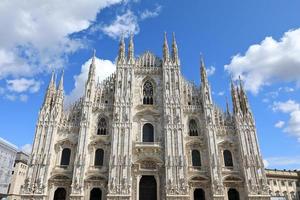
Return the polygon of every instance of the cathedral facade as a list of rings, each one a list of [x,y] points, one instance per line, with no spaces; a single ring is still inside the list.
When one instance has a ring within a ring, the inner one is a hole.
[[[63,74],[57,87],[53,73],[46,93],[44,102],[39,113],[32,153],[25,183],[22,189],[22,199],[49,200],[173,200],[263,200],[270,199],[265,171],[258,143],[255,122],[243,85],[231,82],[232,112],[228,108],[224,111],[214,104],[203,58],[200,64],[200,72],[201,85],[197,86],[183,78],[181,71],[177,45],[174,34],[170,54],[166,34],[163,43],[163,57],[159,58],[150,52],[146,52],[139,57],[135,58],[133,37],[130,38],[126,54],[125,41],[121,38],[116,63],[116,72],[102,82],[97,82],[95,72],[96,66],[94,57],[91,63],[84,94],[79,100],[67,109],[64,108]]]

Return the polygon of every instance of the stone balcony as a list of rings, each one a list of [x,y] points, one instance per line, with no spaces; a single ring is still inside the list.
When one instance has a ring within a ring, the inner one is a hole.
[[[162,162],[163,158],[162,146],[160,142],[135,142],[134,147],[135,160],[142,160],[150,158],[150,159],[160,161]]]

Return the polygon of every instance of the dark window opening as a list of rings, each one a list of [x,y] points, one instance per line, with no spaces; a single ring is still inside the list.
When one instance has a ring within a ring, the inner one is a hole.
[[[69,165],[70,161],[71,149],[67,148],[64,148],[62,152],[61,161],[62,162],[59,164],[64,165],[66,166]]]
[[[230,188],[228,191],[228,200],[239,200],[240,198],[239,197],[239,193],[236,189]]]
[[[54,195],[54,200],[65,200],[66,198],[66,190],[63,188],[57,188]]]
[[[107,123],[105,119],[106,118],[101,118],[98,123],[97,135],[106,135],[107,133]]]
[[[100,188],[93,188],[90,193],[90,200],[101,200],[102,198],[102,192]]]
[[[142,177],[139,184],[139,200],[157,200],[157,184],[155,179],[154,176],[142,176]]]
[[[198,136],[198,127],[196,121],[193,119],[191,119],[189,123],[189,135],[192,136]]]
[[[223,154],[224,158],[224,163],[226,167],[233,167],[233,161],[231,152],[228,150],[224,150]]]
[[[201,166],[201,159],[200,152],[197,150],[192,150],[192,165],[195,166]]]
[[[152,83],[148,80],[144,83],[143,88],[143,104],[148,104],[152,105],[153,103],[153,87]]]
[[[148,123],[146,123],[145,125],[144,123],[143,130],[143,134],[142,141],[145,142],[154,142],[154,128],[152,124]]]
[[[103,166],[104,150],[102,149],[97,149],[95,152],[95,156],[94,165],[97,166]]]
[[[198,188],[194,190],[194,200],[205,200],[205,193],[203,189],[199,188]]]

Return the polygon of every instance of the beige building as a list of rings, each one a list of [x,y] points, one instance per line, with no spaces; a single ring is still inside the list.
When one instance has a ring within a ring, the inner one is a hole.
[[[8,195],[8,199],[13,200],[20,200],[21,198],[20,196],[21,192],[21,188],[24,183],[28,166],[27,164],[29,156],[25,153],[23,152],[18,152],[16,156],[16,161],[15,159],[14,167],[12,172],[12,176],[9,189]]]
[[[258,143],[255,122],[246,93],[242,84],[231,83],[231,91],[233,110],[230,112],[228,104],[225,112],[214,103],[203,58],[200,65],[201,86],[197,86],[182,76],[179,55],[174,35],[170,54],[166,35],[162,47],[162,54],[161,58],[148,51],[135,58],[133,38],[129,39],[127,55],[125,51],[125,40],[121,39],[116,63],[117,71],[101,83],[97,82],[95,72],[96,68],[95,59],[91,63],[83,97],[69,108],[64,108],[63,75],[57,87],[53,73],[36,125],[35,139],[26,179],[22,192],[22,199],[55,200],[156,200],[264,200],[270,199],[266,175]]]
[[[267,179],[269,187],[269,193],[274,200],[277,199],[295,200],[299,200],[300,198],[300,171],[274,170],[267,169],[266,172]]]

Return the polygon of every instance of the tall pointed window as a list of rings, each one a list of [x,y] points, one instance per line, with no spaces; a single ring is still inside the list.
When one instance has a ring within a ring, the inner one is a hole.
[[[189,135],[192,136],[198,136],[198,127],[196,121],[193,119],[192,118],[189,122]]]
[[[233,167],[233,161],[231,152],[228,150],[224,150],[223,154],[224,158],[224,163],[226,167]]]
[[[200,152],[197,150],[192,150],[192,165],[195,166],[201,166],[201,159]]]
[[[66,166],[69,165],[70,161],[71,151],[69,148],[64,148],[62,152],[60,165]]]
[[[146,123],[145,125],[144,123],[143,130],[142,141],[145,142],[154,142],[154,129],[152,124],[148,123]]]
[[[152,83],[148,80],[144,83],[143,88],[143,104],[153,104],[153,87]]]
[[[98,123],[97,135],[106,135],[107,133],[107,123],[105,118],[100,118],[100,119]]]
[[[104,150],[102,149],[97,149],[95,152],[95,156],[94,165],[99,167],[103,166]]]

